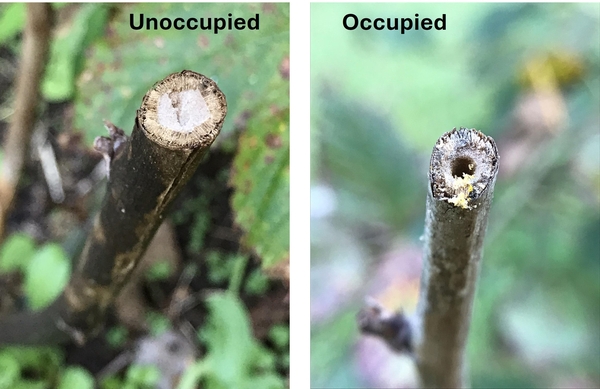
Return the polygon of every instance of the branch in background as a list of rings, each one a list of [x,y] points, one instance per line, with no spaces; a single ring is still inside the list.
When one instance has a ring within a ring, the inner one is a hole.
[[[364,307],[357,316],[357,320],[361,333],[378,337],[385,341],[390,348],[397,352],[413,353],[413,331],[411,324],[406,315],[402,311],[394,313],[387,310],[380,304],[376,301],[372,299],[368,299]]]
[[[96,141],[96,146],[113,146],[112,150],[104,150],[110,157],[110,176],[104,200],[87,240],[76,269],[62,295],[45,311],[15,315],[0,322],[0,344],[7,343],[47,344],[65,341],[70,337],[79,343],[96,334],[102,327],[107,309],[113,302],[145,251],[152,237],[162,222],[167,208],[195,171],[199,163],[219,133],[227,111],[225,97],[213,81],[195,72],[185,71],[168,76],[145,95],[139,110],[131,137],[126,142],[121,136],[123,132],[108,124],[111,135],[110,140]]]
[[[499,157],[496,145],[493,139],[474,129],[461,128],[445,134],[439,138],[432,152],[429,174],[429,187],[426,209],[423,262],[419,301],[415,321],[410,329],[404,328],[411,323],[406,320],[396,333],[390,333],[392,327],[388,325],[390,315],[378,306],[371,310],[369,326],[360,323],[363,332],[377,335],[397,350],[392,342],[403,334],[410,334],[410,344],[414,352],[422,386],[428,388],[461,388],[467,386],[464,363],[465,351],[483,246],[483,241],[497,173]],[[410,351],[409,347],[399,351]]]
[[[36,109],[38,105],[40,85],[47,61],[51,35],[51,28],[53,16],[52,5],[45,3],[31,3],[26,5],[27,9],[27,15],[23,38],[21,61],[16,83],[15,108],[11,120],[4,146],[4,158],[0,173],[0,240],[4,234],[4,226],[14,198],[25,161],[36,118]]]

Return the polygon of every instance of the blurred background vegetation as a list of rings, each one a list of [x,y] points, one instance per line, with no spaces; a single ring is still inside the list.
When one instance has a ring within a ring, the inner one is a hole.
[[[289,10],[288,4],[60,4],[54,4],[55,18],[49,60],[41,87],[43,102],[31,154],[7,228],[7,237],[0,245],[0,317],[25,309],[43,309],[61,292],[71,272],[103,193],[105,168],[101,156],[91,148],[94,137],[107,134],[102,122],[105,118],[130,134],[143,95],[156,83],[171,73],[191,69],[214,79],[227,98],[228,112],[220,137],[176,203],[170,224],[160,230],[127,290],[109,318],[105,332],[81,348],[73,346],[45,348],[0,347],[0,388],[93,388],[95,378],[102,388],[160,388],[161,374],[176,362],[188,367],[182,387],[191,388],[201,381],[205,388],[283,388],[287,382],[289,359],[288,291],[289,235]],[[18,69],[26,7],[21,3],[0,5],[0,138],[4,138],[14,105],[14,80]],[[129,25],[129,13],[159,18],[194,17],[253,17],[260,13],[260,29],[213,33],[200,31],[133,31]],[[56,197],[40,162],[39,147],[52,150],[51,162],[57,166],[63,195]],[[184,330],[193,347],[175,347],[166,341],[174,328]],[[127,353],[134,356],[119,367],[111,364]]]
[[[311,4],[311,95],[312,122],[311,167],[311,379],[313,388],[409,388],[414,378],[408,358],[392,354],[381,341],[359,335],[354,317],[366,296],[373,296],[390,309],[414,310],[417,302],[421,261],[420,237],[423,231],[428,163],[433,144],[445,132],[460,126],[479,129],[497,141],[501,159],[470,335],[468,357],[473,388],[585,388],[600,387],[600,5],[591,4]],[[428,17],[434,19],[447,14],[447,31],[347,31],[342,27],[342,18],[349,12],[361,17]]]

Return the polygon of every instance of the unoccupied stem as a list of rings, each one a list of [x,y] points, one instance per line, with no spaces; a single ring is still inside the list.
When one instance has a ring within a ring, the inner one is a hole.
[[[53,11],[51,4],[43,3],[32,3],[27,5],[27,14],[23,37],[21,60],[15,88],[15,108],[10,122],[4,147],[4,157],[0,175],[0,239],[3,238],[6,219],[12,205],[26,158],[36,118],[36,111],[39,101],[39,90],[41,81],[47,61],[50,42]]]
[[[422,274],[418,306],[412,330],[411,344],[400,351],[413,350],[422,386],[428,388],[462,388],[468,386],[465,365],[465,351],[472,312],[472,308],[482,255],[484,237],[498,169],[499,156],[494,140],[474,129],[461,128],[447,133],[440,137],[432,152],[429,174],[429,188],[427,197]],[[394,348],[389,339],[396,338],[381,331],[375,334],[383,339]]]
[[[141,258],[154,234],[162,222],[168,207],[190,178],[221,129],[227,110],[225,97],[212,80],[195,72],[185,71],[168,76],[145,95],[131,136],[127,141],[113,124],[107,123],[111,136],[108,142],[95,142],[110,158],[110,174],[104,199],[73,275],[61,296],[49,307],[40,312],[16,314],[0,322],[0,344],[14,343],[27,344],[50,344],[72,339],[79,343],[96,334],[102,328],[105,314]],[[177,95],[188,93],[184,105],[179,105]],[[186,123],[180,123],[174,113],[186,118]],[[158,102],[167,92],[172,98],[166,98],[159,106]]]

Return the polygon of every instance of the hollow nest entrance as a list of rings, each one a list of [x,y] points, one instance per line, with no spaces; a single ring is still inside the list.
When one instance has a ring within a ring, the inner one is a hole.
[[[465,175],[472,175],[475,173],[476,165],[475,161],[471,157],[462,156],[464,157],[459,157],[453,160],[451,167],[451,174],[455,177],[461,178]]]

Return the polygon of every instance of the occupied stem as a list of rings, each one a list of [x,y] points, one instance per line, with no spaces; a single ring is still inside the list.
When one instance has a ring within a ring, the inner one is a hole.
[[[440,138],[433,149],[429,173],[429,189],[427,198],[422,278],[417,314],[421,328],[415,333],[419,335],[415,340],[416,360],[423,388],[460,388],[468,386],[464,358],[483,246],[484,236],[498,168],[498,153],[494,140],[473,129],[462,128],[445,134]]]

